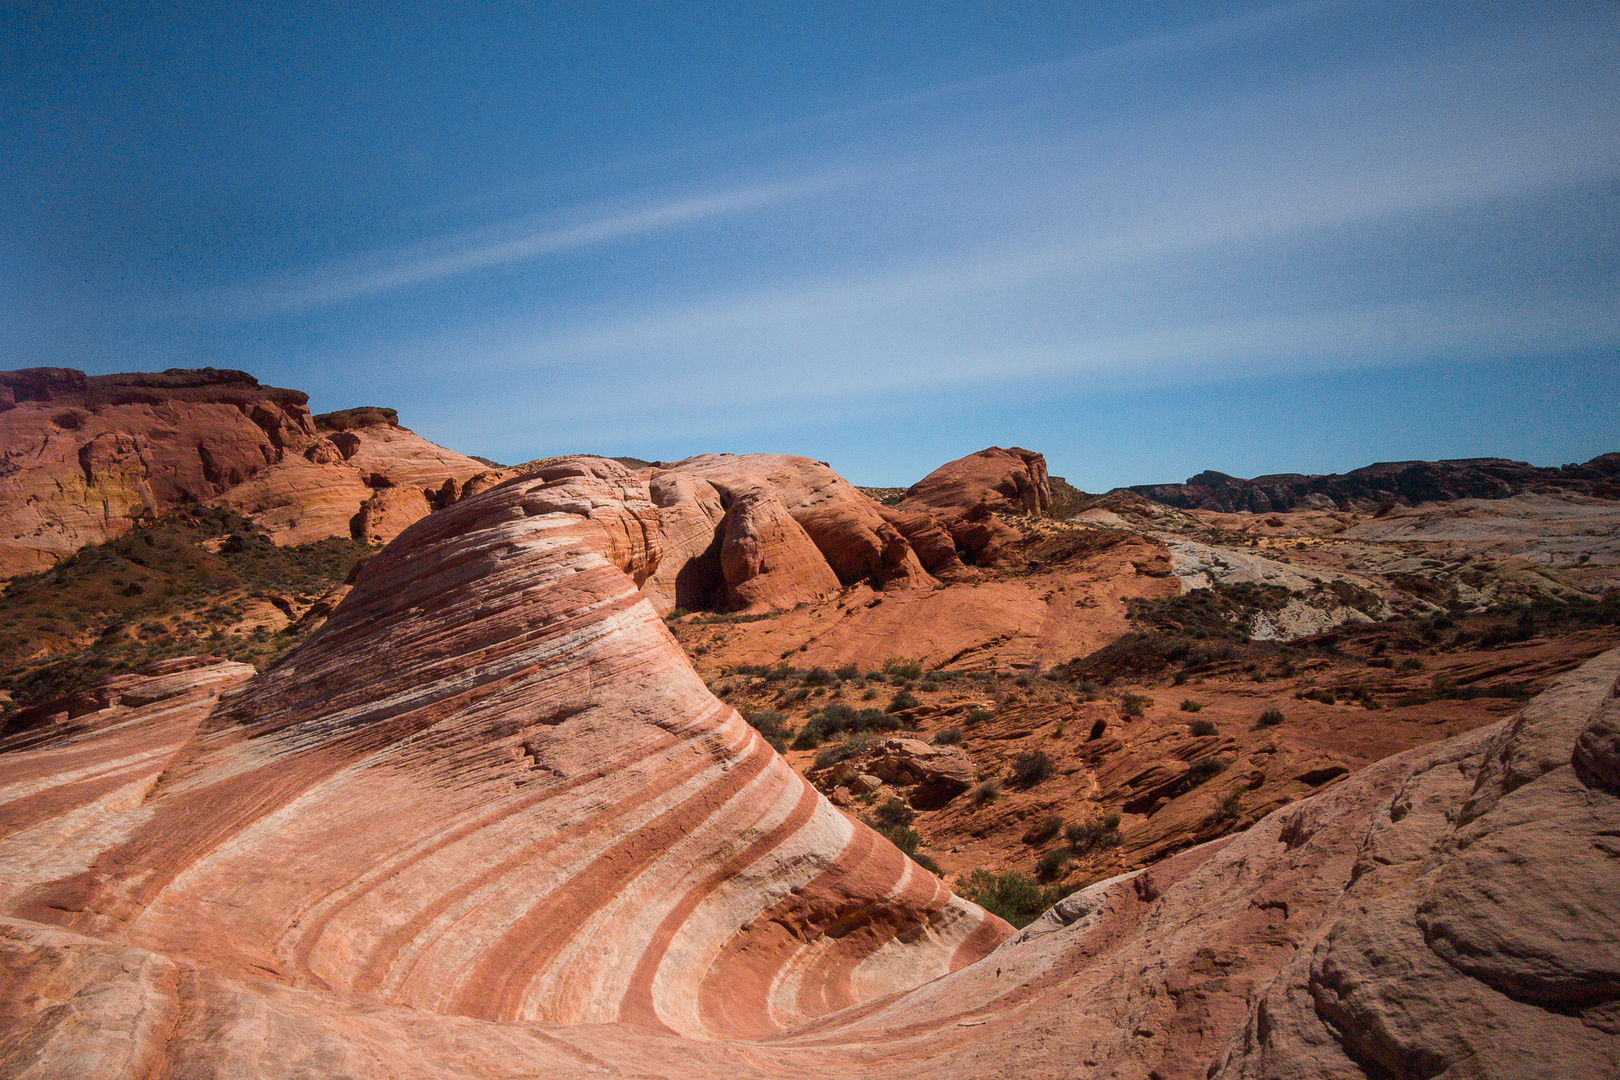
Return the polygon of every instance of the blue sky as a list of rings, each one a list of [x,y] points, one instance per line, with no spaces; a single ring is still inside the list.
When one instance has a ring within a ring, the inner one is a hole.
[[[1087,489],[1179,480],[1194,472],[1336,471],[1386,459],[1499,455],[1556,465],[1620,447],[1620,12],[1613,3],[953,4],[21,4],[0,10],[0,367],[59,365],[99,372],[213,364],[309,391],[316,411],[367,403],[396,406],[405,424],[447,446],[509,462],[574,450],[670,459],[707,451],[806,453],[863,484],[908,484],[941,462],[994,443],[1043,450],[1054,472]]]

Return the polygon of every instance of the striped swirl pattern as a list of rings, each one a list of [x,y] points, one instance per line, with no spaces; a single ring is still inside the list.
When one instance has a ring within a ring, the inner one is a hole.
[[[763,1036],[811,1017],[919,984],[983,957],[1011,931],[821,797],[699,679],[639,588],[662,558],[658,519],[644,481],[603,459],[572,459],[471,498],[419,522],[364,566],[352,592],[322,630],[280,665],[224,699],[152,787],[143,821],[85,871],[35,890],[30,915],[194,959],[223,971],[482,1019],[634,1024],[696,1038]]]

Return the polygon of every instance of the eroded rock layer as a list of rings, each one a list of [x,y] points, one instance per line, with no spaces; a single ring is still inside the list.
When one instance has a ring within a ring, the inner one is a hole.
[[[324,423],[311,415],[302,392],[261,385],[245,371],[206,369],[90,376],[72,369],[45,368],[0,373],[0,578],[44,569],[86,544],[124,535],[138,523],[185,503],[212,502],[237,510],[265,527],[278,543],[295,544],[337,535],[386,541],[432,510],[432,498],[447,481],[462,484],[487,466],[442,448],[399,426],[391,409],[351,409]]]
[[[11,910],[25,917],[200,963],[223,976],[276,981],[485,1020],[628,1023],[695,1037],[755,1035],[920,983],[982,957],[1009,931],[822,798],[728,707],[709,695],[639,589],[663,555],[659,519],[644,482],[609,460],[558,462],[426,518],[365,566],[350,593],[320,632],[284,662],[223,702],[168,761],[132,824],[80,859],[85,869],[18,889]]]
[[[1574,671],[1512,720],[1384,760],[1233,835],[1075,893],[982,960],[910,990],[833,1012],[766,1039],[679,1039],[641,1023],[580,1026],[468,1019],[305,985],[241,977],[169,947],[87,934],[14,916],[0,921],[0,1070],[9,1076],[239,1077],[325,1075],[428,1077],[653,1075],[677,1077],[1157,1077],[1173,1078],[1610,1076],[1620,1069],[1615,1013],[1620,904],[1611,883],[1619,801],[1612,779],[1619,649]],[[738,983],[686,976],[701,1022],[747,1032],[747,1002],[770,998],[779,982],[745,966],[730,968]],[[373,938],[346,921],[282,907],[284,926],[322,925],[314,939],[326,972],[338,971],[340,926],[353,971]],[[318,819],[298,830],[305,842],[341,824],[318,795],[345,778],[349,766],[260,820]],[[270,854],[250,829],[235,844],[193,848],[193,871],[214,887],[227,884],[219,865],[249,850]],[[462,817],[423,831],[424,810],[391,800],[392,817],[419,831],[412,854],[433,859]],[[390,885],[382,864],[357,860],[358,885],[408,909],[411,875]],[[183,752],[249,768],[256,759],[217,733]],[[218,899],[201,932],[251,917],[230,906],[252,898],[238,884]],[[646,924],[662,928],[680,903],[669,889],[655,896]],[[553,934],[577,946],[589,915],[553,919]],[[151,823],[168,817],[167,778],[148,804]],[[736,963],[758,953],[738,935],[720,950]],[[866,964],[906,968],[905,952],[877,950]],[[668,984],[653,977],[653,1008],[667,1023]],[[262,737],[288,739],[297,728],[266,718]],[[304,848],[303,873],[319,875],[321,847]],[[847,857],[822,875],[866,874]],[[353,623],[387,624],[388,613],[372,607]],[[371,823],[380,832],[402,829],[376,810]],[[598,963],[613,952],[608,934],[597,933]],[[411,793],[442,806],[445,795],[422,786]],[[446,789],[455,751],[441,741]],[[267,866],[286,892],[294,871]],[[147,889],[134,870],[121,879],[136,894]],[[736,864],[708,863],[710,876]]]

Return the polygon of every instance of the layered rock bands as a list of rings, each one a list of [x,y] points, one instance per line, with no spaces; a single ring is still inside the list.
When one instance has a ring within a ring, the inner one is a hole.
[[[620,1021],[693,1037],[756,1035],[917,984],[982,957],[1010,931],[822,798],[694,674],[639,587],[660,562],[662,538],[646,485],[612,462],[587,458],[553,465],[427,517],[364,567],[352,591],[321,631],[282,664],[226,698],[167,759],[147,749],[148,792],[112,826],[97,830],[77,872],[14,885],[11,909],[22,916],[201,963],[211,971],[487,1020]]]

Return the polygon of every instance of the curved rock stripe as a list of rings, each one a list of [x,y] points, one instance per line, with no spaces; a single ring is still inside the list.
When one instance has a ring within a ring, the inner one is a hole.
[[[419,522],[367,564],[331,620],[297,652],[223,701],[156,781],[141,823],[85,870],[32,890],[23,914],[203,962],[228,975],[276,980],[482,1019],[631,1023],[693,1037],[763,1034],[846,1005],[907,988],[983,956],[1011,931],[826,802],[696,676],[639,587],[656,569],[664,548],[647,485],[611,461],[572,458],[473,497]]]

